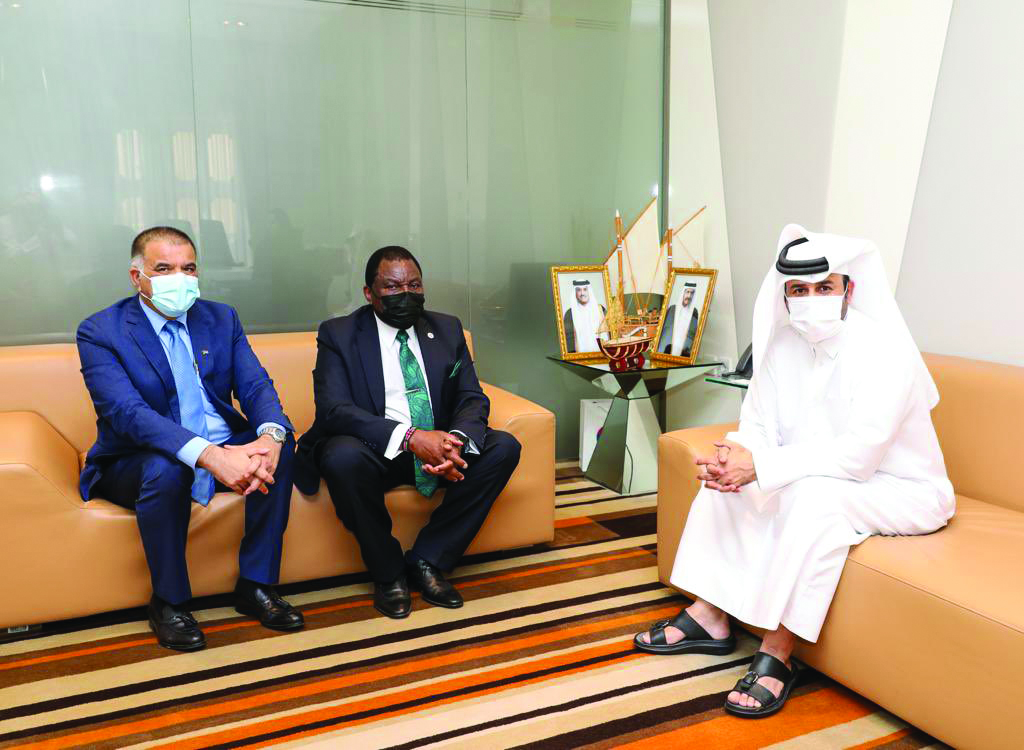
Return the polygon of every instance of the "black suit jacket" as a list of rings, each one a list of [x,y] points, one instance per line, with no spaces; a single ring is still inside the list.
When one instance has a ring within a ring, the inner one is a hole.
[[[379,334],[372,306],[367,305],[349,315],[327,320],[319,328],[317,340],[317,358],[313,376],[316,414],[313,426],[299,441],[295,479],[296,486],[306,494],[314,494],[319,487],[320,477],[315,458],[317,444],[333,436],[344,435],[355,437],[383,456],[398,422],[385,417],[385,394]],[[461,430],[481,451],[484,447],[490,403],[481,388],[466,344],[461,322],[454,316],[426,311],[414,326],[423,359],[436,430]]]

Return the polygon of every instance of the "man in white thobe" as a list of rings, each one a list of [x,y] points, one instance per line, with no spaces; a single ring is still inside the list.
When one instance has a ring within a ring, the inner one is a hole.
[[[672,355],[683,357],[690,357],[699,324],[699,316],[697,308],[693,304],[697,283],[685,282],[679,303],[670,306],[666,312],[666,321],[659,345],[659,351]]]
[[[566,342],[566,348],[569,353],[577,352],[598,351],[597,337],[607,338],[607,333],[598,334],[598,330],[605,317],[605,308],[593,297],[590,280],[573,280],[574,296],[569,308],[564,315],[563,320]]]
[[[741,410],[740,427],[716,445],[716,455],[699,459],[704,486],[694,499],[676,557],[670,583],[696,596],[696,603],[635,639],[637,648],[656,653],[727,653],[734,645],[728,616],[768,631],[747,675],[727,697],[726,711],[746,717],[765,716],[781,708],[795,679],[789,660],[796,638],[816,642],[850,548],[874,534],[903,535],[930,533],[944,526],[955,510],[955,501],[929,411],[938,403],[938,393],[889,289],[876,247],[867,241],[808,232],[797,225],[787,225],[780,238],[778,259],[763,283],[755,305],[753,337],[755,372]]]

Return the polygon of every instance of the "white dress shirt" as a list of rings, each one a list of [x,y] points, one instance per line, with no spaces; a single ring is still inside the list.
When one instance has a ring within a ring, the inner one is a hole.
[[[412,427],[412,422],[405,384],[399,357],[401,346],[397,339],[399,329],[385,323],[374,313],[379,336],[385,392],[385,417],[399,423],[393,432],[384,455],[389,460],[393,459],[401,453],[401,444],[406,432]],[[426,383],[426,370],[417,335],[413,327],[406,329],[408,334],[408,345],[416,360]],[[450,432],[463,438],[465,452],[476,455],[479,451],[471,439],[460,431],[454,430]],[[428,399],[433,410],[432,397],[427,384]]]
[[[401,443],[412,422],[403,373],[401,369],[399,355],[401,346],[397,339],[399,329],[384,323],[375,313],[374,317],[378,330],[381,353],[385,395],[385,417],[399,423],[393,432],[384,455],[389,460],[395,458],[401,451]],[[413,327],[407,329],[409,347],[415,358],[426,383],[426,371],[417,335]],[[432,407],[432,401],[428,385],[427,392]]]

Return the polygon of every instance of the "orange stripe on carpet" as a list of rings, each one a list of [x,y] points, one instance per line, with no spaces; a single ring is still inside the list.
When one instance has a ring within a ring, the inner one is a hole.
[[[555,528],[565,528],[575,526],[584,525],[592,523],[592,519],[586,516],[579,517],[567,518],[556,520],[554,524]]]
[[[142,645],[152,645],[157,643],[155,636],[136,640],[115,643],[81,649],[71,652],[66,652],[35,657],[9,662],[5,664],[0,664],[0,671],[56,661],[112,651],[126,649]]]
[[[646,550],[635,550],[593,558],[589,558],[524,570],[511,572],[479,579],[464,581],[458,579],[454,581],[461,589],[493,583],[583,567],[594,564],[652,554]],[[315,609],[303,609],[305,615],[320,614],[362,605],[370,603],[370,598],[334,605],[329,605]],[[420,595],[416,592],[412,592],[413,598]]]
[[[625,654],[617,659],[563,670],[553,675],[542,675],[508,684],[473,691],[468,694],[433,700],[410,708],[389,708],[392,704],[428,698],[438,693],[474,687],[483,683],[517,676],[525,673],[559,666],[581,658],[590,658],[621,651],[623,643],[612,643],[591,649],[550,659],[451,680],[399,693],[294,715],[187,740],[172,740],[169,744],[157,746],[182,750],[199,750],[213,744],[241,741],[267,733],[285,731],[304,724],[333,719],[346,714],[379,709],[373,716],[337,722],[330,725],[288,734],[287,741],[292,741],[387,718],[391,718],[472,698],[490,695],[552,679],[573,675],[644,657],[640,652]],[[265,747],[285,741],[282,737],[246,745],[250,747]]]
[[[644,556],[653,556],[647,550],[639,549],[625,552],[552,565],[526,570],[513,572],[487,578],[478,579],[458,584],[462,587],[476,586],[551,572],[555,572],[629,558]]]
[[[847,691],[830,687],[790,698],[784,708],[775,716],[760,720],[748,720],[727,715],[702,722],[620,746],[632,750],[652,750],[664,748],[695,747],[713,747],[717,750],[746,750],[781,742],[804,734],[851,721],[874,712],[876,708]]]
[[[512,643],[499,643],[459,650],[453,653],[323,680],[313,683],[278,690],[192,709],[181,710],[139,721],[64,736],[32,745],[41,748],[61,748],[103,741],[246,710],[265,705],[312,696],[356,685],[407,675],[418,671],[447,666],[506,653],[512,648],[528,648],[670,615],[678,609],[673,606],[614,618],[517,639]],[[553,658],[572,661],[582,654],[592,655],[591,650]],[[479,677],[479,684],[496,678],[495,672],[484,672]],[[624,643],[613,643],[601,648],[611,651],[622,648]],[[536,662],[525,670],[544,669]],[[445,692],[439,686],[431,692]]]
[[[580,560],[521,571],[516,571],[496,576],[458,583],[460,588],[464,588],[565,570],[606,562],[652,554],[645,550],[636,550],[627,552]],[[0,671],[38,664],[76,658],[89,655],[132,648],[139,646],[157,644],[155,637],[145,638],[24,659],[0,665]],[[310,616],[366,606],[372,601],[369,597],[315,608],[300,608],[305,616]],[[254,619],[237,622],[202,626],[205,633],[213,633],[260,626]]]

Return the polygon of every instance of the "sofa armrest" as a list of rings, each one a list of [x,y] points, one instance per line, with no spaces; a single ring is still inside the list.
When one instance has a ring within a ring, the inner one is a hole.
[[[44,503],[66,510],[69,505],[80,509],[82,503],[78,490],[79,468],[79,456],[75,449],[41,416],[33,412],[0,412],[0,501],[7,511],[14,504],[37,513]]]
[[[555,415],[550,411],[524,398],[488,384],[481,384],[491,403],[489,427],[506,431],[517,439],[521,447],[520,461],[508,483],[496,502],[486,523],[474,543],[485,549],[504,549],[549,541],[554,538],[555,487]]]
[[[485,383],[481,383],[482,388],[490,401],[490,416],[487,425],[493,429],[500,429],[514,432],[512,425],[516,422],[524,419],[528,421],[539,420],[546,424],[554,421],[554,413],[522,397],[500,388]]]
[[[671,572],[679,542],[691,504],[700,487],[697,477],[699,472],[695,462],[698,456],[707,455],[713,451],[714,443],[736,428],[736,424],[717,424],[669,432],[660,436],[658,444],[658,462],[659,468],[657,518],[658,562],[660,580],[667,583]]]

